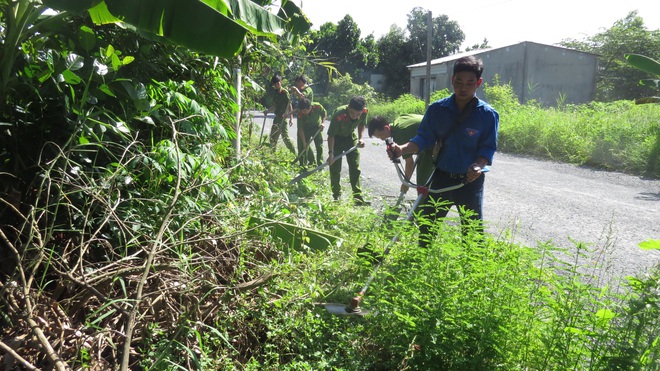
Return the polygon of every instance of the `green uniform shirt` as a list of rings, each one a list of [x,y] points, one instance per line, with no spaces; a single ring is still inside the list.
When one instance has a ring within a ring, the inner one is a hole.
[[[357,120],[351,120],[348,111],[348,104],[337,108],[334,112],[328,128],[327,135],[330,136],[336,136],[351,137],[357,135],[355,129],[360,125],[366,126],[368,110],[365,108],[360,116]]]
[[[395,143],[402,144],[409,142],[414,137],[417,135],[417,130],[423,118],[423,115],[415,114],[403,114],[394,120],[394,122],[390,125],[391,135]],[[407,154],[402,157],[404,158],[408,158],[412,156],[412,154]]]
[[[275,91],[273,101],[275,108],[274,112],[276,116],[282,117],[286,113],[290,103],[290,99],[289,92],[283,88],[280,92]]]
[[[298,114],[298,125],[302,125],[304,127],[318,127],[322,122],[323,118],[327,116],[327,113],[324,107],[319,103],[312,103],[311,108],[307,115]]]

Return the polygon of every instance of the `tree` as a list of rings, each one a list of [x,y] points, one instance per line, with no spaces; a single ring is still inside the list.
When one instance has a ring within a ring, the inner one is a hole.
[[[625,59],[625,55],[631,53],[644,55],[654,59],[660,58],[660,30],[651,31],[647,30],[642,19],[635,10],[623,19],[616,21],[612,27],[584,40],[565,40],[559,43],[563,46],[599,55],[599,72],[596,91],[596,99],[602,101],[611,101],[625,99],[635,99],[641,96],[648,96],[654,93],[654,87],[641,85],[637,82],[645,78],[646,74],[628,64]]]
[[[456,21],[450,21],[447,15],[440,15],[432,18],[433,29],[432,40],[432,58],[438,58],[454,54],[460,51],[460,47],[466,37]],[[416,7],[408,14],[407,31],[408,29],[413,54],[411,58],[413,63],[425,62],[427,58],[427,17],[428,11],[420,7]]]
[[[382,37],[377,42],[380,58],[377,71],[385,75],[385,93],[390,97],[394,98],[409,91],[409,72],[406,66],[427,60],[427,11],[419,7],[415,7],[408,16],[407,30],[409,35],[394,25],[388,34]],[[432,46],[432,58],[438,58],[457,53],[465,37],[458,24],[454,21],[450,21],[446,14],[432,18],[433,29]]]
[[[467,52],[469,51],[478,50],[487,49],[491,48],[488,42],[487,38],[484,38],[482,43],[480,44],[474,44],[471,46],[466,47],[465,51]]]
[[[339,73],[347,73],[355,77],[356,81],[361,82],[366,81],[364,72],[373,69],[378,62],[378,55],[376,51],[374,36],[370,35],[361,40],[361,32],[358,26],[350,15],[346,15],[337,25],[329,22],[322,25],[318,32],[312,32],[312,41],[311,50],[317,56],[333,63]]]
[[[404,30],[393,24],[388,33],[379,39],[377,43],[378,52],[381,57],[376,71],[385,76],[386,81],[382,92],[390,97],[396,97],[408,91],[410,84],[409,72],[407,68],[407,62],[412,54],[411,45],[408,41],[405,36]]]

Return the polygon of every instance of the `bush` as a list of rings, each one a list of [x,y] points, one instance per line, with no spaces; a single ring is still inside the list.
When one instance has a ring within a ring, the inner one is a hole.
[[[328,112],[328,115],[331,115],[337,107],[347,105],[353,96],[363,96],[367,103],[368,109],[375,101],[375,92],[373,88],[366,83],[361,85],[353,83],[351,76],[348,73],[332,80],[329,84],[327,95],[315,97],[316,100],[324,106]]]

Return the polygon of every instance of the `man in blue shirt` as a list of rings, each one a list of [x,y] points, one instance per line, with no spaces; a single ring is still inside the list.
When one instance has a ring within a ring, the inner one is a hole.
[[[442,149],[436,163],[436,168],[430,189],[438,189],[465,183],[463,187],[439,194],[429,193],[429,199],[420,213],[431,223],[421,221],[420,226],[420,246],[427,246],[432,240],[431,227],[433,221],[446,216],[451,206],[456,205],[461,215],[462,226],[469,224],[464,215],[467,210],[471,220],[475,220],[479,231],[483,220],[483,190],[485,175],[482,171],[487,165],[491,165],[497,146],[497,138],[499,123],[499,115],[491,106],[475,97],[476,91],[482,84],[483,61],[473,56],[459,58],[454,64],[451,81],[454,92],[452,96],[435,102],[429,106],[420,125],[416,136],[403,145],[394,144],[387,150],[391,158],[396,158],[409,153],[416,153],[432,147],[438,142],[442,143]]]

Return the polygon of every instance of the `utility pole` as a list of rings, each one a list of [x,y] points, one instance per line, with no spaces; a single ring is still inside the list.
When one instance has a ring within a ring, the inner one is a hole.
[[[427,54],[426,75],[425,88],[424,90],[425,106],[427,109],[430,104],[431,84],[431,71],[432,49],[432,45],[433,23],[432,12],[428,10],[427,19]]]

